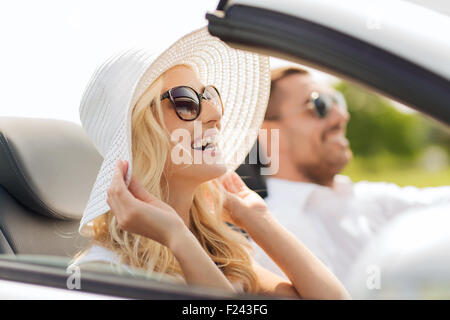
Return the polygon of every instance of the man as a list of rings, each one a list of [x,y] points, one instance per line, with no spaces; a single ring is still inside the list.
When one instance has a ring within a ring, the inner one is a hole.
[[[333,271],[345,285],[353,264],[368,242],[390,219],[409,209],[450,201],[450,187],[430,188],[420,189],[413,187],[402,188],[390,183],[351,182],[349,178],[338,174],[352,158],[352,153],[346,136],[346,126],[350,118],[343,97],[332,88],[320,85],[313,80],[309,73],[295,66],[273,70],[271,93],[263,127],[268,130],[279,129],[279,156],[278,171],[266,179],[268,197],[266,201],[269,207],[278,220],[296,236]],[[282,275],[277,266],[257,246],[256,258],[263,266]],[[269,139],[260,139],[259,143],[272,161],[276,161],[276,156],[270,154],[271,146],[270,136],[268,132]]]

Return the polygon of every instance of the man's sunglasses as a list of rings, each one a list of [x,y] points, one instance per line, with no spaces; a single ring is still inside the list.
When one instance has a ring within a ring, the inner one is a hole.
[[[192,121],[198,118],[201,112],[202,106],[202,99],[210,101],[218,108],[223,116],[223,104],[218,89],[211,85],[207,85],[204,89],[203,93],[199,93],[189,86],[179,86],[170,89],[160,96],[161,101],[167,98],[169,98],[174,109],[177,115],[181,120],[188,121]]]
[[[326,93],[315,91],[313,91],[310,96],[307,102],[308,108],[315,110],[316,114],[321,118],[325,118],[329,113],[333,106],[336,105],[345,111],[347,109],[346,102],[344,96],[339,92],[330,93]]]

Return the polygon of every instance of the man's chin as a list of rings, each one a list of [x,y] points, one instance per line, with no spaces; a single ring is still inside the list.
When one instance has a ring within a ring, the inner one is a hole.
[[[333,169],[331,170],[336,173],[334,174],[339,174],[353,158],[353,154],[351,150],[348,148],[344,149],[346,150],[341,150],[338,152],[329,152],[327,156],[328,160],[328,166]]]
[[[339,172],[341,172],[353,158],[353,154],[352,152],[349,148],[343,152],[340,169],[339,168]]]

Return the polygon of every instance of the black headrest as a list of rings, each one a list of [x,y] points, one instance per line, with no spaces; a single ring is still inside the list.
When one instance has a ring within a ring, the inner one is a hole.
[[[84,130],[78,125],[67,121],[44,119],[5,117],[0,117],[0,184],[17,200],[23,205],[33,211],[40,214],[66,220],[81,218],[90,193],[103,159],[92,144]]]
[[[265,165],[263,164],[268,162],[265,161],[264,152],[258,152],[261,147],[257,141],[256,141],[248,155],[246,157],[244,163],[239,166],[236,171],[240,176],[249,188],[258,193],[262,198],[266,198],[268,196],[267,187],[265,176],[261,175],[261,170]],[[252,163],[250,160],[250,154],[256,155],[256,163]]]

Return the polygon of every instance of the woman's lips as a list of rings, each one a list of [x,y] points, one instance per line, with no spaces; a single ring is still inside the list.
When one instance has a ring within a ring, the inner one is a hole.
[[[195,150],[200,150],[204,151],[210,149],[216,149],[217,147],[218,135],[216,134],[210,134],[212,135],[207,135],[201,138],[199,138],[193,141],[191,145],[191,148]]]
[[[218,142],[218,135],[213,135],[215,136],[210,136],[199,139],[192,143],[192,149],[197,150],[195,151],[200,151],[204,154],[209,156],[215,158],[220,155],[220,152]]]

